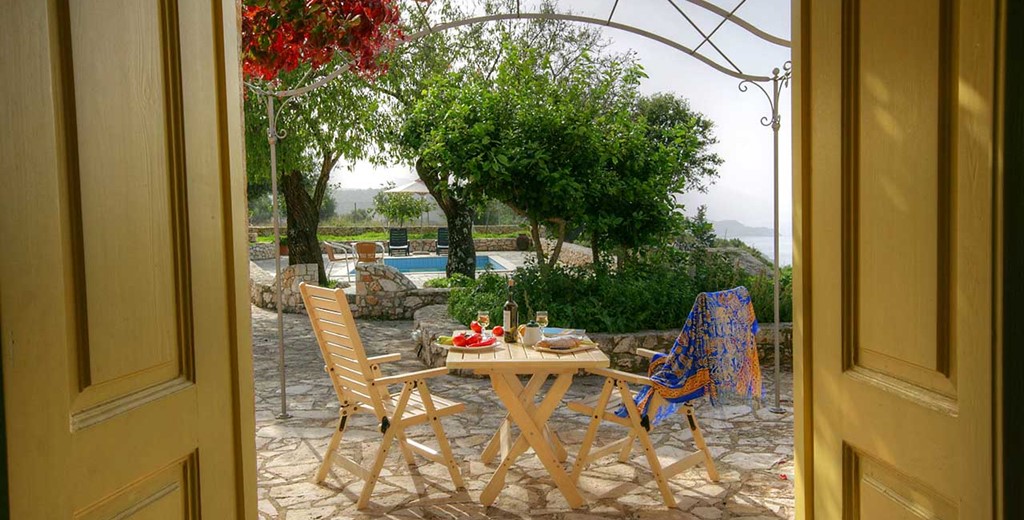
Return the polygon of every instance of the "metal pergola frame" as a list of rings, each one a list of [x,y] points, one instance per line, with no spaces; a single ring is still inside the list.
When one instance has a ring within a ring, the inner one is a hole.
[[[773,292],[774,298],[774,401],[770,411],[784,413],[780,400],[780,341],[779,220],[779,133],[781,122],[779,103],[781,90],[788,87],[792,74],[791,61],[786,61],[781,68],[774,68],[770,76],[761,76],[744,73],[711,39],[725,23],[730,23],[766,42],[791,49],[791,41],[770,34],[735,14],[748,0],[739,0],[736,6],[729,11],[704,0],[665,0],[704,39],[693,49],[672,39],[635,26],[614,21],[614,16],[620,0],[615,0],[606,18],[554,12],[522,12],[520,0],[516,0],[515,12],[481,15],[427,26],[405,37],[401,43],[408,44],[434,33],[475,24],[517,20],[560,20],[607,27],[634,34],[660,43],[689,55],[721,73],[740,80],[738,87],[741,92],[746,92],[751,84],[764,94],[769,104],[770,115],[761,118],[759,123],[772,129],[774,167],[773,188],[774,210]],[[278,418],[288,418],[284,349],[279,216],[277,177],[276,143],[287,136],[277,128],[277,118],[287,102],[325,85],[347,71],[350,67],[346,63],[308,85],[277,91],[268,91],[247,83],[248,88],[266,99],[271,170],[272,212],[275,253],[275,294],[276,300],[281,408]],[[682,1],[722,17],[714,29],[705,33],[680,5]],[[706,44],[713,48],[728,64],[723,64],[698,51]],[[280,108],[275,111],[275,100],[282,100]],[[425,20],[428,7],[420,11]]]

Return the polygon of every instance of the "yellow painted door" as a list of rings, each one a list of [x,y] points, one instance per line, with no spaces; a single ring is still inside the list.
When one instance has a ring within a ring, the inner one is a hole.
[[[993,517],[993,354],[994,234],[995,163],[993,155],[997,66],[997,0],[805,0],[795,3],[797,127],[795,196],[798,268],[798,334],[803,346],[797,364],[799,415],[797,427],[803,517],[821,519],[985,519]]]
[[[255,517],[255,487],[251,350],[246,278],[247,273],[236,6],[219,0],[6,0],[0,18],[0,122],[0,327],[12,519],[226,519]]]

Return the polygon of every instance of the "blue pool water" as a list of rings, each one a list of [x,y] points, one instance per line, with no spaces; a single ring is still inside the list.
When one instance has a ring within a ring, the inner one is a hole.
[[[384,258],[384,263],[395,268],[404,273],[431,272],[445,272],[447,264],[447,256],[411,256],[409,257],[388,257]],[[485,255],[477,255],[476,260],[476,269],[479,271],[490,270],[507,270],[512,269],[495,258]]]

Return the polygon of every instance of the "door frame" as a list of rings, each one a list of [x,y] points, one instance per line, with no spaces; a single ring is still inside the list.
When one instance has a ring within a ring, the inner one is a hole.
[[[1001,487],[997,481],[998,503],[1002,518],[1024,518],[1024,478],[1020,464],[1024,459],[1024,446],[1019,442],[1005,442],[1006,439],[1024,439],[1024,409],[1018,404],[1024,401],[1024,345],[1020,338],[1024,337],[1024,320],[1003,318],[1024,315],[1024,272],[1020,268],[1024,263],[1024,3],[1013,1],[1003,0],[1001,7],[1004,13],[1005,25],[1001,35],[1004,51],[1003,59],[1002,98],[1004,107],[996,149],[1003,156],[1001,172],[1003,187],[1001,209],[1003,221],[1002,242],[1002,315],[997,318],[1003,323],[995,325],[1001,338],[1002,373],[995,389],[1001,413],[1002,428],[1001,438],[997,439],[997,472],[1002,478]]]

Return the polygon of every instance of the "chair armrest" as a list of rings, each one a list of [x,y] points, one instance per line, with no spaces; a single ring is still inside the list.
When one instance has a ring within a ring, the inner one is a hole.
[[[650,359],[659,352],[647,349],[639,348],[635,351],[637,355]]]
[[[402,358],[400,353],[391,353],[393,354],[379,355],[381,356],[368,357],[367,360],[370,364],[378,364],[398,361]]]
[[[652,385],[653,383],[649,377],[622,371],[613,369],[599,368],[587,370],[593,374],[627,382],[638,385]]]
[[[446,367],[440,367],[438,368],[428,369],[409,373],[374,379],[371,383],[372,386],[386,386],[396,384],[401,384],[413,381],[420,380],[445,375],[449,372]]]

